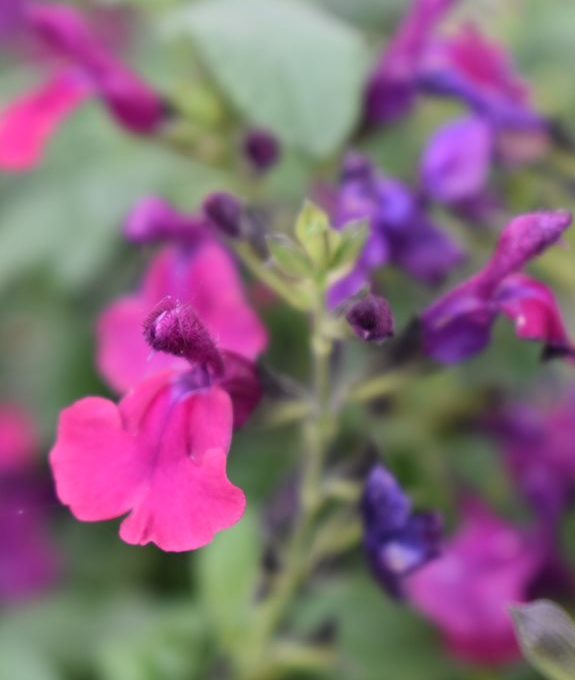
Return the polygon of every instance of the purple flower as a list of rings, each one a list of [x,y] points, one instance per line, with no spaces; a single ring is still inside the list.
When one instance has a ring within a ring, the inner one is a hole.
[[[46,508],[52,505],[53,497],[35,469],[34,458],[37,441],[35,427],[26,412],[12,404],[0,404],[0,541],[2,548],[0,552],[0,600],[14,602],[35,597],[50,587],[56,579],[58,561],[55,549],[50,543],[46,523]]]
[[[371,471],[367,480],[362,500],[362,509],[364,529],[364,545],[367,557],[375,577],[387,592],[394,597],[401,597],[403,592],[403,580],[439,554],[442,529],[442,524],[438,514],[429,512],[421,513],[413,513],[411,501],[394,478],[383,465],[377,464]]]
[[[371,342],[380,343],[393,336],[395,324],[391,308],[387,300],[380,296],[369,294],[364,298],[351,306],[346,315],[346,319],[358,337],[367,342]]]
[[[530,262],[558,240],[571,223],[571,213],[559,211],[528,214],[514,219],[502,233],[493,257],[480,272],[444,296],[427,310],[422,317],[425,353],[440,363],[453,364],[469,358],[482,351],[489,343],[492,327],[500,313],[513,320],[518,338],[544,342],[546,351],[550,353],[573,353],[573,348],[568,338],[557,303],[552,292],[543,284],[519,272]]]
[[[128,241],[139,244],[169,242],[193,246],[199,243],[207,237],[206,222],[203,218],[186,215],[177,211],[166,201],[160,198],[152,196],[140,200],[127,217],[124,234]]]
[[[553,531],[575,494],[575,460],[573,456],[573,443],[575,439],[575,393],[571,393],[558,402],[545,406],[518,404],[507,408],[489,423],[491,430],[502,444],[505,462],[511,477],[549,531]]]
[[[365,123],[369,126],[375,126],[395,121],[410,111],[417,97],[417,79],[421,63],[432,39],[435,29],[444,16],[457,0],[414,0],[410,11],[391,42],[382,55],[367,86],[365,97]]]
[[[243,141],[243,153],[253,170],[260,173],[265,173],[275,166],[279,161],[281,154],[281,149],[279,141],[272,133],[265,130],[255,129],[248,132]]]
[[[211,226],[225,236],[233,238],[239,238],[242,234],[242,229],[243,207],[240,201],[236,197],[231,194],[223,192],[219,192],[209,195],[203,205],[203,211]]]
[[[453,121],[440,128],[431,139],[424,154],[422,162],[422,177],[425,188],[430,197],[440,202],[457,206],[475,200],[485,194],[493,155],[493,139],[491,127],[481,118],[475,117]]]
[[[418,281],[428,284],[440,284],[451,269],[462,262],[464,255],[460,247],[437,227],[426,214],[422,203],[409,188],[398,181],[385,177],[364,157],[353,155],[346,160],[341,184],[334,206],[334,221],[339,228],[345,228],[345,224],[353,220],[367,219],[371,227],[371,234],[356,266],[352,273],[333,287],[330,294],[330,303],[335,306],[367,285],[373,271],[386,264],[393,264]]]

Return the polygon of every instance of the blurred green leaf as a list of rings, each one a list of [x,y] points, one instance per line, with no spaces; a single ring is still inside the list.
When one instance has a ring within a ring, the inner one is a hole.
[[[283,234],[272,234],[267,240],[269,249],[279,268],[287,275],[297,278],[305,278],[313,274],[313,267],[311,262],[304,251],[294,242],[290,238]]]
[[[176,11],[168,20],[169,32],[191,36],[201,58],[225,94],[250,123],[270,129],[281,137],[284,142],[316,157],[324,157],[336,151],[351,132],[359,117],[360,99],[368,62],[366,49],[360,34],[335,18],[299,0],[206,0],[189,8]]]
[[[261,549],[258,526],[254,517],[249,513],[234,528],[218,535],[211,544],[197,554],[196,563],[199,586],[206,616],[210,619],[223,645],[230,649],[240,650],[245,639],[252,631],[255,595],[259,572]]]

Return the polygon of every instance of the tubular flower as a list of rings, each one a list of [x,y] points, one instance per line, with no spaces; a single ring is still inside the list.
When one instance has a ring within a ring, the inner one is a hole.
[[[362,510],[364,530],[364,548],[374,576],[386,591],[394,597],[401,597],[403,593],[403,582],[408,575],[413,573],[439,554],[442,529],[442,524],[438,514],[429,512],[413,513],[411,501],[394,478],[383,465],[376,465],[371,471],[367,480],[362,500]]]
[[[94,96],[100,98],[117,122],[132,133],[146,135],[155,134],[165,119],[166,109],[160,97],[114,57],[102,44],[77,11],[64,5],[43,6],[34,2],[24,5],[24,31],[31,41],[54,58],[55,71],[46,83],[12,103],[0,115],[0,168],[11,171],[27,170],[36,166],[42,158],[46,145],[64,119],[87,99]]]
[[[346,160],[341,184],[333,210],[336,225],[345,228],[345,224],[357,219],[368,219],[371,229],[371,234],[355,268],[351,274],[333,287],[331,293],[331,303],[335,306],[368,284],[373,271],[386,264],[393,264],[418,281],[429,284],[438,284],[445,278],[449,271],[464,259],[463,251],[428,218],[420,200],[404,185],[398,181],[386,178],[364,157],[353,155]]]
[[[251,384],[256,404],[259,391],[254,362],[267,345],[267,333],[259,319],[246,301],[239,276],[229,255],[203,228],[202,222],[181,215],[156,199],[149,199],[138,205],[128,221],[128,233],[139,241],[167,239],[178,241],[180,245],[164,249],[152,263],[138,293],[121,299],[113,304],[102,314],[98,326],[98,363],[101,373],[113,388],[119,392],[124,392],[147,376],[169,368],[186,366],[186,362],[176,355],[160,353],[150,356],[150,350],[141,333],[141,323],[153,307],[168,295],[191,307],[221,352],[225,352],[228,359],[226,366],[236,385],[244,378]]]
[[[478,501],[472,501],[465,506],[463,523],[458,533],[445,548],[443,555],[406,580],[406,592],[413,605],[440,628],[449,649],[455,656],[472,663],[487,665],[496,665],[515,660],[519,655],[508,610],[510,604],[528,600],[530,587],[540,570],[544,553],[533,538],[495,516],[491,510]]]
[[[26,412],[12,404],[2,403],[0,407],[0,540],[2,544],[0,555],[0,600],[13,602],[35,597],[53,584],[57,574],[57,559],[54,547],[50,543],[45,525],[46,509],[52,499],[47,487],[35,470],[34,457],[38,443],[34,424]]]
[[[572,354],[573,348],[564,326],[557,303],[551,291],[543,284],[520,272],[529,262],[559,240],[562,234],[571,224],[571,215],[566,212],[557,212],[528,214],[515,218],[503,232],[492,258],[480,272],[444,296],[427,310],[422,317],[425,352],[435,360],[447,364],[453,364],[476,355],[488,345],[493,325],[500,313],[506,316],[514,323],[518,338],[544,343],[547,354]]]
[[[152,542],[165,551],[188,551],[204,546],[219,532],[232,526],[242,517],[245,506],[245,495],[227,479],[226,466],[234,418],[232,401],[225,387],[227,376],[227,356],[219,351],[209,333],[189,306],[165,299],[144,322],[144,335],[153,350],[170,353],[178,358],[179,366],[159,372],[137,384],[117,405],[106,399],[91,397],[78,401],[62,413],[56,442],[50,458],[59,499],[82,521],[101,521],[127,515],[120,528],[120,536],[126,543],[143,545]]]

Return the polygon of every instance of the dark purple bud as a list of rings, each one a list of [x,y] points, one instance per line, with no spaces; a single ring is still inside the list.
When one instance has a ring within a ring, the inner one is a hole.
[[[204,366],[212,371],[214,375],[220,376],[224,370],[223,358],[208,332],[190,307],[179,303],[170,297],[166,297],[157,305],[144,322],[143,327],[144,337],[152,349],[187,359],[190,363]]]
[[[224,371],[220,378],[219,383],[228,393],[232,401],[234,413],[234,428],[238,429],[247,421],[259,404],[263,395],[263,391],[257,366],[252,362],[232,352],[223,352]]]
[[[205,226],[199,218],[188,216],[176,211],[168,202],[156,197],[152,196],[140,200],[128,216],[123,234],[130,242],[139,244],[154,243],[164,241],[174,241],[187,244],[196,244],[206,236]]]
[[[266,130],[255,129],[248,132],[243,142],[243,153],[253,169],[258,172],[264,173],[271,169],[279,161],[281,153],[281,148],[278,139],[271,133]]]
[[[362,500],[362,510],[364,529],[364,547],[374,576],[391,596],[402,597],[402,584],[403,578],[413,573],[439,554],[442,534],[442,519],[434,512],[414,513],[410,499],[405,493],[391,473],[383,465],[379,464],[372,469],[367,480]]]
[[[211,195],[204,201],[203,208],[204,213],[212,226],[226,236],[233,238],[238,238],[242,236],[242,229],[243,207],[240,201],[236,197],[231,194],[223,192],[218,192]]]
[[[354,304],[349,310],[346,315],[346,319],[358,337],[367,342],[381,343],[394,335],[394,320],[392,311],[390,306],[386,299],[380,296],[370,294]]]

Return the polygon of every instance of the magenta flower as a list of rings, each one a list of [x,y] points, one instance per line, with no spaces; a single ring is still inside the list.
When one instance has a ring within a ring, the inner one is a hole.
[[[98,326],[99,345],[98,352],[98,363],[101,373],[112,387],[121,393],[140,382],[143,378],[169,368],[179,368],[186,363],[180,358],[160,353],[150,356],[150,350],[141,333],[142,321],[161,300],[169,296],[192,308],[215,342],[219,350],[231,355],[227,365],[231,371],[233,354],[234,375],[252,376],[252,382],[257,383],[253,362],[267,346],[267,333],[256,314],[247,303],[239,275],[230,256],[202,227],[202,223],[192,218],[185,217],[157,199],[149,199],[139,204],[128,220],[128,233],[139,241],[164,239],[177,241],[180,245],[163,250],[152,263],[138,293],[124,298],[111,305],[101,316]]]
[[[108,52],[77,11],[64,5],[43,6],[31,3],[25,6],[25,32],[32,42],[53,58],[54,70],[47,84],[15,101],[0,114],[0,168],[7,170],[28,170],[39,163],[46,145],[64,119],[91,95],[101,99],[117,122],[132,133],[146,135],[155,134],[165,119],[166,111],[162,99],[136,76]]]
[[[448,648],[455,656],[469,662],[482,665],[497,665],[512,661],[520,656],[508,611],[509,604],[527,601],[531,584],[536,580],[545,555],[534,538],[494,515],[490,509],[476,500],[465,505],[462,524],[457,534],[446,547],[443,555],[418,571],[406,580],[406,591],[411,602],[441,630]]]
[[[571,224],[571,214],[559,211],[547,213],[534,213],[515,218],[502,233],[493,257],[480,272],[444,296],[424,313],[422,319],[425,352],[435,360],[448,365],[470,358],[480,352],[489,344],[492,328],[499,314],[506,316],[514,323],[517,336],[522,339],[543,342],[547,354],[572,353],[573,349],[562,320],[559,308],[552,292],[543,284],[521,273],[522,269],[533,259],[559,240],[562,234]]]
[[[209,332],[191,308],[168,298],[156,306],[143,325],[145,339],[153,350],[169,354],[173,359],[173,367],[159,372],[139,383],[117,405],[106,399],[90,397],[77,402],[62,413],[56,442],[50,458],[59,499],[82,521],[101,521],[127,515],[121,526],[120,535],[126,543],[143,545],[152,542],[165,551],[188,551],[204,546],[218,533],[234,525],[242,516],[245,506],[245,495],[227,479],[226,465],[235,415],[232,403],[234,389],[245,407],[244,381],[241,372],[236,370],[237,357],[220,351]]]
[[[46,512],[52,501],[48,488],[35,469],[35,455],[38,444],[35,426],[26,412],[12,404],[0,404],[0,541],[2,548],[0,552],[0,601],[16,602],[38,596],[54,583],[58,572],[56,552],[47,535]]]

